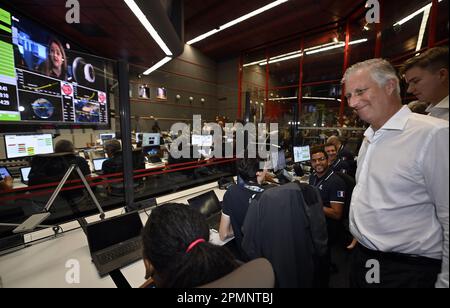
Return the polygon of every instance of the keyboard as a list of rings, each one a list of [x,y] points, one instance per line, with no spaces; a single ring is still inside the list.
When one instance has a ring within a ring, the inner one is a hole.
[[[101,252],[96,255],[98,260],[99,264],[103,265],[111,262],[134,252],[142,249],[141,239],[137,237],[137,239],[127,242],[116,245]]]

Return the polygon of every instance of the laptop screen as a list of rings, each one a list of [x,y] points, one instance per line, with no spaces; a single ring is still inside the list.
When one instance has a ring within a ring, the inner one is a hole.
[[[103,158],[99,159],[94,159],[93,162],[94,166],[94,170],[97,172],[102,170],[103,163],[108,159],[106,158]]]
[[[5,167],[0,167],[0,180],[2,180],[7,177],[10,177],[11,176],[7,168]]]
[[[220,203],[214,191],[211,190],[211,191],[188,200],[189,205],[194,208],[198,210],[207,218],[216,213],[221,211],[222,209],[220,205]]]
[[[96,252],[120,243],[140,236],[143,228],[141,220],[137,212],[127,214],[118,216],[91,224],[87,225],[86,230],[90,251],[92,253]]]
[[[28,182],[29,180],[29,174],[31,170],[31,167],[24,167],[26,168],[21,168],[20,170],[21,174],[22,182]]]

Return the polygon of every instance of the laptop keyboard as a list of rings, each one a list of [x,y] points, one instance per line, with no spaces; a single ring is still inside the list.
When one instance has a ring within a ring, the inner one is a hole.
[[[98,254],[97,255],[98,260],[99,264],[103,265],[127,255],[141,249],[142,245],[141,244],[141,240],[142,239],[138,238],[134,240],[114,247]]]

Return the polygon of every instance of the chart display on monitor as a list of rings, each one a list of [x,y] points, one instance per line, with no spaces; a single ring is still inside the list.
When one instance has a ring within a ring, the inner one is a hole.
[[[142,136],[142,145],[143,147],[156,146],[160,146],[160,134],[158,133],[143,133]]]
[[[6,154],[8,159],[18,158],[44,154],[50,154],[54,152],[53,147],[53,139],[51,134],[39,134],[35,135],[5,135],[5,140]]]
[[[308,146],[298,146],[300,147],[295,147],[293,148],[294,156],[294,162],[297,163],[306,161],[310,161],[311,157],[310,156],[310,147]]]
[[[93,126],[110,125],[106,78],[106,61],[100,58],[71,50],[69,44],[38,24],[22,16],[8,12],[0,7],[0,50],[1,54],[0,77],[0,124],[27,124],[88,125]]]
[[[200,146],[205,147],[211,147],[213,144],[213,136],[211,135],[192,135],[192,145]]]

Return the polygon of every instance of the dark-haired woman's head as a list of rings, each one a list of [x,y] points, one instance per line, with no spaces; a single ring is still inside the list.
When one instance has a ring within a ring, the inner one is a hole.
[[[245,152],[244,157],[237,160],[237,168],[238,174],[243,181],[247,183],[261,184],[264,180],[267,171],[261,169],[261,160],[257,158],[249,158],[248,152]]]
[[[182,288],[196,287],[213,281],[227,274],[235,269],[237,265],[232,256],[226,248],[209,244],[209,228],[205,218],[200,212],[186,205],[173,203],[160,206],[153,210],[143,232],[143,251],[147,274],[153,278],[157,287]]]

